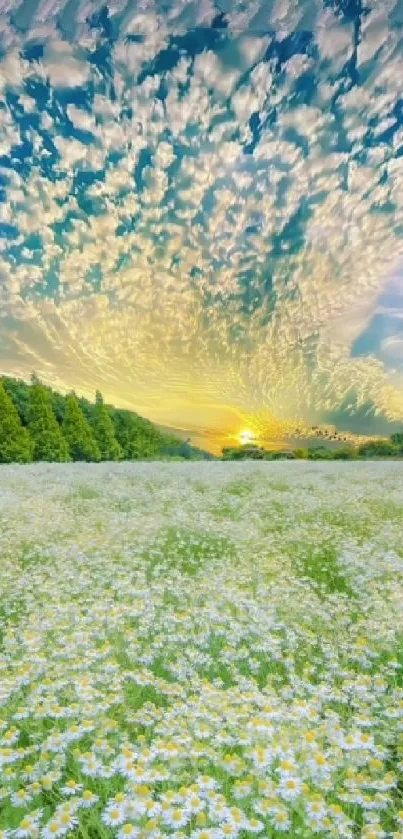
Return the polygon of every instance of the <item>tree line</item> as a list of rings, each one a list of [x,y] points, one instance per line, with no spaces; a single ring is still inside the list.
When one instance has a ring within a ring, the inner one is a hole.
[[[161,432],[148,420],[133,412],[106,405],[100,391],[96,391],[94,404],[85,398],[80,398],[73,392],[63,395],[46,386],[33,373],[30,385],[23,381],[5,376],[0,378],[0,463],[26,463],[34,461],[64,462],[73,461],[97,462],[102,461],[149,459],[209,459],[208,454],[175,437]]]
[[[133,412],[105,404],[101,392],[96,390],[95,403],[73,393],[63,395],[44,385],[34,373],[30,383],[6,376],[0,377],[0,463],[26,463],[34,461],[53,461],[57,462],[78,461],[95,462],[99,461],[151,459],[182,460],[216,459],[213,455],[190,445],[190,441],[184,441],[161,431],[148,420]],[[389,439],[369,440],[358,446],[347,445],[332,449],[323,445],[280,451],[268,451],[253,444],[222,449],[222,460],[258,459],[263,460],[292,459],[327,460],[346,460],[403,457],[403,431],[391,435]]]
[[[323,445],[280,451],[270,451],[257,446],[247,445],[222,449],[222,460],[258,459],[263,460],[294,459],[319,460],[347,460],[397,458],[403,457],[403,431],[392,434],[389,439],[379,439],[369,440],[358,446],[347,445],[336,448],[330,448]]]

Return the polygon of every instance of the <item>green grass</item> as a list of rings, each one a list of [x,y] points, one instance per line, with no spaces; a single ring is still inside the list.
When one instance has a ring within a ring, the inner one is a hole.
[[[100,498],[101,494],[98,490],[91,486],[87,485],[78,486],[76,490],[68,495],[66,499],[68,503],[81,500],[88,501],[94,501]]]
[[[202,531],[193,531],[171,527],[161,534],[152,554],[147,552],[145,556],[148,568],[148,579],[164,568],[175,568],[178,572],[192,577],[203,571],[204,566],[210,561],[219,562],[221,558],[235,559],[236,551],[234,544],[226,537]]]
[[[79,824],[67,835],[73,839],[114,839],[119,832],[106,827],[102,817],[113,796],[131,786],[113,761],[131,746],[134,767],[155,766],[162,776],[147,783],[156,803],[166,791],[193,785],[201,773],[208,773],[229,808],[238,807],[250,819],[260,801],[273,797],[290,815],[289,831],[276,830],[271,816],[258,815],[264,825],[259,835],[244,827],[238,837],[339,837],[342,828],[315,833],[306,808],[317,795],[353,820],[348,839],[360,839],[367,815],[359,801],[346,800],[348,774],[371,774],[372,753],[383,756],[383,768],[370,776],[383,780],[389,771],[399,776],[378,816],[387,837],[396,834],[402,801],[403,573],[400,561],[403,512],[398,500],[403,484],[398,465],[375,466],[357,482],[360,465],[299,464],[294,474],[292,464],[222,465],[209,475],[206,464],[178,473],[177,465],[149,466],[141,475],[108,465],[94,488],[83,465],[69,465],[69,493],[60,494],[64,466],[48,474],[45,467],[27,472],[18,510],[4,507],[2,528],[3,550],[0,572],[0,719],[0,828],[17,829],[24,813],[43,808],[42,826],[68,797],[62,787],[72,778],[100,796],[93,810],[79,809]],[[16,790],[30,787],[23,770],[27,763],[34,764],[39,778],[56,769],[58,774],[51,791],[44,789],[23,809],[11,803]],[[307,785],[299,799],[289,803],[280,793],[281,756],[295,755],[295,773]],[[331,769],[329,782],[310,776],[312,754],[323,751]],[[4,761],[6,732],[15,727],[18,733],[11,770]],[[87,774],[85,763],[87,752],[112,771],[110,776]],[[345,738],[369,731],[376,745],[346,746]],[[256,763],[259,748],[267,748],[273,762],[262,770]],[[181,831],[186,839],[197,838],[195,816]],[[363,787],[376,807],[376,788],[364,776]],[[145,816],[137,819],[141,839],[150,839]],[[63,740],[74,722],[80,732],[78,740]],[[238,781],[252,784],[250,793],[238,798]],[[263,779],[271,780],[269,793],[258,791]],[[52,742],[60,733],[63,743],[52,752]],[[173,835],[167,824],[161,824],[162,836]],[[235,765],[232,775],[225,760],[228,755]]]

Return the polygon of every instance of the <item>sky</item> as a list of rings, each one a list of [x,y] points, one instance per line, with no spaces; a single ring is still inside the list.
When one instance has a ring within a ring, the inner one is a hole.
[[[112,0],[105,7],[97,0],[0,0],[0,373],[28,379],[33,369],[49,386],[90,396],[99,388],[108,402],[136,411],[212,450],[234,443],[246,430],[272,448],[307,437],[326,427],[337,436],[386,435],[403,427],[403,6],[399,0]]]

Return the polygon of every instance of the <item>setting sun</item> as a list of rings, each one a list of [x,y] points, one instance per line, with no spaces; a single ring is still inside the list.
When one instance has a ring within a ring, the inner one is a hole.
[[[253,432],[249,430],[245,430],[240,433],[239,438],[242,444],[245,445],[252,443],[255,439],[255,436]]]

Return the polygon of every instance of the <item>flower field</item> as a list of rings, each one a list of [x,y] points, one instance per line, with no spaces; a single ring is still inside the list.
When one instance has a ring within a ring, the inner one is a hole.
[[[308,463],[300,462],[268,463],[44,464],[1,468],[0,477],[0,838],[155,839],[162,837],[214,839],[229,837],[403,837],[403,470],[400,463]]]

